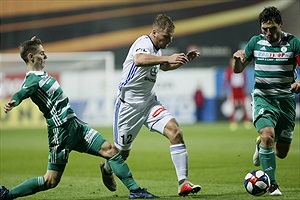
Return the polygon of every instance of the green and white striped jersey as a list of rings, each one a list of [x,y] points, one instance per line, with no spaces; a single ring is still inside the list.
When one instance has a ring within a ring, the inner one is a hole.
[[[258,35],[251,38],[245,49],[246,57],[247,60],[250,61],[254,58],[255,68],[255,75],[254,73],[255,82],[253,94],[256,95],[264,96],[268,98],[294,98],[294,94],[290,90],[291,84],[295,82],[297,75],[296,71],[297,63],[296,57],[300,55],[300,43],[299,39],[292,35],[288,33],[283,32],[283,38],[276,44],[271,44],[268,42],[263,34]]]
[[[70,106],[68,97],[65,94],[56,80],[45,72],[43,71],[28,71],[25,78],[20,90],[12,96],[11,100],[16,100],[15,106],[19,105],[26,98],[30,97],[34,103],[38,106],[39,110],[43,113],[47,123],[49,127],[56,127],[60,126],[69,119],[76,116],[74,112]]]

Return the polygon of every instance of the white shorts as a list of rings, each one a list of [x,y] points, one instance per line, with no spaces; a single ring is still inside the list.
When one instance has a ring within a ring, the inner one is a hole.
[[[175,118],[164,108],[160,102],[154,98],[149,101],[142,103],[136,104],[123,102],[119,99],[116,101],[114,115],[113,124],[114,138],[114,142],[116,146],[119,150],[129,150],[132,148],[132,144],[134,140],[138,134],[144,124],[150,131],[154,131],[158,132],[163,135],[164,128],[170,119]]]

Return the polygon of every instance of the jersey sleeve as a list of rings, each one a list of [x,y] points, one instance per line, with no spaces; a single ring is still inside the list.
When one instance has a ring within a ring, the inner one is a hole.
[[[148,54],[152,53],[151,52],[151,46],[149,45],[149,41],[150,39],[145,36],[146,37],[141,38],[137,41],[136,42],[133,47],[133,55],[141,53]]]
[[[18,106],[23,100],[29,97],[33,94],[38,90],[38,77],[34,75],[28,75],[25,79],[25,80],[22,85],[20,90],[12,96],[11,100],[16,100],[16,102],[14,106]]]
[[[254,53],[255,45],[257,40],[257,36],[253,36],[248,43],[245,48],[246,58],[247,61],[251,61],[254,57]]]
[[[300,40],[297,38],[295,38],[295,44],[294,45],[295,51],[294,54],[295,52],[295,57],[298,65],[300,68]]]

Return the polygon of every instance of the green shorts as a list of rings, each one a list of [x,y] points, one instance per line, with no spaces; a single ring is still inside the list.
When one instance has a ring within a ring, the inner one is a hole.
[[[68,160],[69,153],[73,150],[86,153],[93,155],[99,155],[98,153],[101,147],[106,140],[99,132],[91,128],[86,124],[81,122],[76,118],[70,119],[60,127],[53,128],[48,129],[48,139],[49,147],[50,151],[48,159],[48,169],[58,171],[64,171],[64,169]]]
[[[273,127],[275,130],[275,141],[279,143],[286,143],[291,144],[295,125],[296,110],[296,106],[295,99],[290,98],[284,99],[268,99],[264,97],[260,96],[253,96],[253,112],[254,124],[258,132],[263,128],[268,127]]]

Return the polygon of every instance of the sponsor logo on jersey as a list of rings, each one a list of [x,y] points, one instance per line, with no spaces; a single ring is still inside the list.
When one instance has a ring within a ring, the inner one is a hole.
[[[136,48],[136,52],[145,52],[146,54],[147,50],[142,48],[138,48],[137,50]]]
[[[145,77],[144,80],[149,81],[155,83],[156,81],[156,79]]]
[[[259,57],[263,57],[276,58],[282,58],[286,57],[285,53],[280,52],[276,53],[268,52],[259,52],[258,55]]]
[[[265,51],[266,49],[264,45],[261,49],[260,47],[260,50]]]

